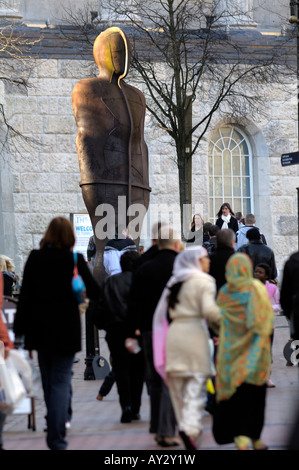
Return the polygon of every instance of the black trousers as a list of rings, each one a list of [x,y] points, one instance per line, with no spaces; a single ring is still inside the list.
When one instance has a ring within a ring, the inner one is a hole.
[[[152,337],[152,331],[142,332],[142,346],[144,351],[145,365],[145,373],[148,390],[150,397],[151,410],[150,421],[150,432],[155,433],[160,436],[165,437],[174,437],[176,432],[176,420],[168,388],[161,377],[155,370],[153,362]]]
[[[142,393],[144,381],[144,360],[142,351],[135,355],[128,352],[124,345],[125,339],[126,339],[122,327],[113,327],[107,331],[106,339],[111,355],[114,373],[119,397],[119,401],[122,409],[129,407],[131,407],[133,413],[139,413],[141,402]]]

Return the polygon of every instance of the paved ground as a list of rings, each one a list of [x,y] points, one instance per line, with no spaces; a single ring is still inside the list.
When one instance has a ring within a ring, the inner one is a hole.
[[[159,451],[163,451],[163,455],[171,450],[183,453],[184,446],[167,449],[157,446],[152,435],[148,432],[149,402],[145,388],[141,413],[141,420],[126,424],[120,424],[120,411],[115,384],[109,395],[101,403],[95,399],[102,380],[84,380],[85,360],[85,338],[83,332],[83,342],[84,350],[77,357],[81,360],[74,364],[73,387],[73,416],[72,425],[68,433],[69,450],[96,450],[115,451],[126,450],[130,451],[137,450]],[[288,328],[286,319],[282,316],[276,316],[273,352],[272,380],[277,386],[268,390],[266,414],[266,421],[262,436],[264,440],[269,446],[270,450],[285,450],[292,423],[296,416],[297,403],[299,395],[298,367],[287,367],[283,353],[283,349],[288,339]],[[44,418],[45,410],[41,391],[39,396],[36,400],[35,408],[36,412],[36,430],[27,429],[27,415],[13,415],[8,417],[4,430],[4,447],[8,450],[47,450],[43,429],[45,424]],[[211,416],[207,413],[204,419],[204,432],[201,449],[206,450],[230,450],[235,449],[233,445],[220,446],[215,443],[211,430]],[[109,353],[104,339],[100,337],[101,355],[108,359]],[[108,459],[113,453],[108,452]]]

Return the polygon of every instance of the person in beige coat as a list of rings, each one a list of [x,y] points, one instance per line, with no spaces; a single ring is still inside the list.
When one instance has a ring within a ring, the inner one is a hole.
[[[207,251],[201,246],[187,248],[176,257],[172,276],[157,307],[157,311],[168,311],[170,323],[166,339],[166,355],[165,374],[178,425],[180,435],[187,450],[198,450],[200,437],[202,433],[202,415],[206,404],[207,396],[206,385],[207,379],[213,375],[211,354],[209,344],[209,334],[208,327],[217,330],[221,318],[219,309],[215,301],[216,288],[215,281],[208,273],[210,260]]]

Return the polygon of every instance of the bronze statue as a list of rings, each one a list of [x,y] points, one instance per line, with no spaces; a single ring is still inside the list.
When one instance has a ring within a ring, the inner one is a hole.
[[[149,203],[148,152],[144,137],[145,97],[139,90],[123,81],[128,72],[131,55],[130,43],[122,30],[116,27],[111,27],[104,31],[96,38],[93,49],[94,58],[99,70],[99,75],[95,78],[88,78],[80,81],[75,85],[72,95],[73,109],[77,127],[76,145],[79,162],[81,179],[80,184],[84,201],[90,216],[95,235],[97,252],[94,270],[94,275],[100,283],[104,278],[103,261],[103,253],[107,240],[100,231],[99,227],[104,215],[98,207],[106,203],[113,207],[115,215],[115,229],[117,229],[120,216],[125,216],[125,226],[130,222],[126,210],[133,204],[142,204],[147,211]],[[125,208],[126,214],[119,214],[119,200],[120,196],[125,197],[126,204]],[[140,240],[135,238],[137,247]]]

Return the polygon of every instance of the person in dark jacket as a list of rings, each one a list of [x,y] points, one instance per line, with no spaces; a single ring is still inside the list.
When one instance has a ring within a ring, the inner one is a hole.
[[[64,450],[67,446],[65,424],[67,420],[67,414],[71,384],[72,369],[75,353],[81,350],[81,323],[78,302],[72,290],[72,281],[74,269],[74,258],[72,250],[75,243],[75,237],[73,227],[70,221],[63,217],[56,217],[50,223],[40,244],[40,249],[31,251],[24,268],[23,280],[14,323],[14,331],[16,338],[24,336],[25,350],[37,350],[47,413],[47,443],[49,448],[53,450]],[[89,299],[96,299],[101,293],[101,288],[94,279],[83,256],[78,253],[77,258],[78,273],[82,276],[86,289],[86,294]],[[41,281],[37,287],[37,276]]]
[[[226,283],[225,270],[226,264],[228,260],[235,252],[234,245],[235,247],[235,232],[230,229],[221,229],[216,234],[215,250],[210,255],[210,263],[209,274],[216,280],[216,289],[217,293],[222,286]],[[208,392],[208,401],[206,409],[213,415],[215,404],[215,395]],[[216,362],[216,357],[219,339],[219,336],[210,328],[210,335],[213,340],[214,346],[214,362]],[[213,381],[215,385],[215,378],[213,377]]]
[[[236,234],[237,238],[235,249],[236,251],[242,246],[248,242],[246,235],[247,231],[254,227],[258,229],[259,230],[261,239],[264,244],[267,245],[266,239],[264,235],[259,228],[255,226],[256,220],[254,214],[250,213],[246,215],[245,220],[245,224],[241,226]]]
[[[219,228],[217,225],[212,225],[208,228],[209,240],[204,242],[202,246],[206,249],[209,255],[213,253],[215,251],[216,245],[216,235],[220,229]]]
[[[286,262],[284,266],[283,274],[280,293],[280,304],[284,314],[288,320],[292,320],[292,327],[290,333],[291,338],[298,340],[299,338],[299,251],[292,254]]]
[[[140,255],[137,251],[128,251],[121,256],[120,261],[122,272],[111,276],[107,278],[103,285],[103,294],[101,308],[93,310],[93,319],[96,326],[104,327],[106,334],[106,340],[111,354],[112,366],[115,376],[118,392],[120,405],[122,410],[121,423],[127,423],[140,418],[139,414],[141,403],[141,398],[144,380],[144,362],[142,350],[137,354],[131,355],[125,347],[127,314],[127,306],[132,280],[132,274],[134,270],[138,259]]]
[[[96,254],[96,249],[95,238],[93,234],[89,239],[89,241],[87,249],[87,260],[92,269],[94,266]]]
[[[211,261],[210,265],[209,274],[215,278],[217,291],[226,283],[225,272],[225,266],[228,260],[235,252],[234,248],[235,244],[235,236],[234,232],[230,229],[224,229],[216,232],[216,244],[214,252],[210,256]]]
[[[225,202],[221,206],[217,214],[217,217],[216,224],[221,230],[224,229],[231,229],[236,233],[239,229],[239,227],[238,222],[232,209],[229,203]]]
[[[175,439],[176,425],[175,416],[168,390],[162,379],[155,369],[153,361],[152,338],[152,328],[153,316],[157,305],[163,291],[172,273],[173,265],[176,255],[181,249],[181,241],[179,235],[167,226],[162,226],[159,232],[158,247],[158,251],[149,261],[143,262],[135,272],[130,294],[128,308],[128,320],[127,341],[129,342],[136,337],[136,329],[141,333],[141,342],[145,360],[145,367],[146,379],[149,391],[150,399],[150,432],[155,434],[155,440],[163,447],[178,445],[180,443]]]
[[[277,277],[277,271],[274,252],[270,247],[266,245],[262,242],[260,232],[258,228],[254,227],[247,231],[246,236],[248,240],[248,244],[240,247],[237,251],[245,253],[251,258],[253,265],[253,272],[257,265],[261,263],[267,263],[270,267],[270,276],[269,280],[275,280]]]

